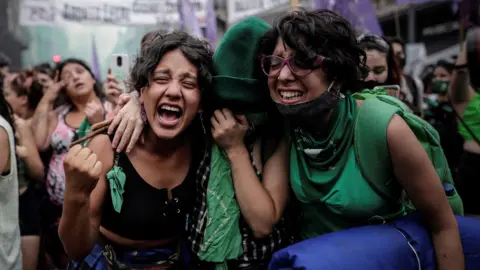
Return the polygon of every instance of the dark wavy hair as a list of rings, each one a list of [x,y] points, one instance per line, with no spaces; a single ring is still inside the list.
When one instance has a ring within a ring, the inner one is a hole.
[[[35,80],[34,75],[34,70],[26,70],[21,72],[12,80],[11,85],[12,90],[19,96],[27,96],[28,100],[28,108],[31,110],[35,110],[40,101],[43,96],[43,86],[39,82]]]
[[[198,84],[201,91],[201,95],[202,105],[205,106],[205,102],[211,100],[212,90],[213,62],[213,52],[209,43],[205,41],[196,38],[184,32],[177,31],[165,34],[158,34],[149,44],[138,58],[131,72],[131,84],[132,90],[140,91],[141,89],[150,85],[152,75],[158,64],[166,53],[178,49],[197,69]]]
[[[53,70],[49,63],[44,63],[34,66],[33,71],[36,73],[46,74],[47,75],[53,79],[54,77]]]
[[[319,54],[330,59],[325,62],[324,71],[329,81],[336,81],[342,84],[342,91],[347,91],[354,92],[360,90],[360,80],[364,78],[368,72],[365,63],[366,56],[364,50],[361,49],[356,39],[356,32],[349,22],[344,18],[338,14],[332,11],[324,9],[313,11],[307,11],[304,9],[298,9],[282,16],[276,19],[272,27],[264,36],[261,43],[262,55],[271,55],[279,38],[287,45],[294,50],[308,61],[313,61]]]
[[[55,75],[58,71],[58,80],[60,80],[60,76],[62,72],[66,65],[71,64],[77,64],[83,66],[97,82],[94,85],[94,91],[97,97],[99,97],[102,101],[105,99],[105,95],[101,86],[100,82],[95,77],[90,68],[88,64],[84,61],[79,59],[74,58],[70,58],[61,62],[57,65],[55,71]],[[71,99],[66,95],[64,91],[62,91],[56,103],[63,102],[71,105],[72,103]]]
[[[359,44],[363,50],[375,50],[379,52],[384,53],[386,57],[388,69],[388,74],[386,82],[383,84],[396,85],[401,85],[401,80],[402,72],[400,67],[395,58],[392,45],[384,38],[380,36],[368,34],[366,35],[362,35],[358,37]]]
[[[441,67],[445,69],[449,74],[453,74],[452,73],[455,67],[455,64],[446,60],[442,60],[444,59],[440,60],[436,63],[435,68],[437,67]]]
[[[14,134],[15,134],[15,126],[13,118],[13,112],[10,106],[6,100],[4,95],[3,92],[4,79],[5,79],[4,75],[0,73],[0,91],[1,89],[0,98],[0,116],[2,116],[10,125],[12,129]]]

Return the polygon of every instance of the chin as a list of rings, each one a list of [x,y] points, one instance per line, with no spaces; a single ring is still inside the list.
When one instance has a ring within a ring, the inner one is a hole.
[[[154,133],[156,137],[162,140],[169,140],[177,138],[180,135],[185,131],[185,128],[183,123],[177,123],[179,124],[173,127],[164,127],[157,123],[153,124],[155,125],[151,125],[153,133]]]

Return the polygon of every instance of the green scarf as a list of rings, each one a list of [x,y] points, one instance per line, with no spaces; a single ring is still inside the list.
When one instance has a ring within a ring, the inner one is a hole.
[[[235,197],[235,192],[231,170],[231,166],[227,156],[224,152],[218,145],[214,143],[211,149],[211,159],[210,172],[207,190],[207,224],[201,246],[199,256],[200,260],[217,263],[215,269],[219,270],[228,269],[226,261],[236,259],[243,254],[242,239],[239,223],[241,213]],[[266,122],[268,117],[266,113],[252,113],[247,115],[250,127],[252,131],[257,127],[262,125]]]
[[[293,142],[294,147],[291,147],[290,154],[290,177],[293,190],[300,201],[306,203],[322,200],[329,190],[324,189],[329,185],[333,185],[338,177],[341,173],[348,158],[348,149],[353,143],[354,123],[357,110],[357,105],[355,99],[349,95],[345,95],[345,98],[339,101],[331,117],[328,135],[323,139],[319,140],[311,134],[299,127],[291,126],[289,141]]]

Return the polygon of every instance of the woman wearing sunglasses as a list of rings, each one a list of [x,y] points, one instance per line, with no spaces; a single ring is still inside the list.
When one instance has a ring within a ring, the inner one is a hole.
[[[299,213],[300,221],[298,228],[301,239],[309,239],[323,234],[368,224],[376,216],[384,216],[396,212],[398,218],[405,213],[398,212],[400,197],[396,200],[387,200],[375,191],[363,176],[356,159],[354,148],[354,136],[355,116],[362,106],[362,101],[355,100],[350,94],[361,89],[362,80],[368,72],[365,52],[356,39],[354,29],[344,18],[328,10],[309,12],[298,10],[281,17],[265,35],[261,46],[263,55],[262,68],[268,79],[270,94],[280,112],[286,119],[286,138],[290,159],[290,184],[300,205]],[[390,178],[396,179],[399,193],[404,189],[424,217],[433,239],[439,269],[463,269],[464,261],[457,223],[445,195],[437,174],[421,144],[401,117],[394,115],[385,131],[388,148],[393,167]]]

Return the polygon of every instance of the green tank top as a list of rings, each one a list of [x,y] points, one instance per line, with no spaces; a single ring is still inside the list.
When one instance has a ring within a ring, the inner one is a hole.
[[[340,99],[330,119],[328,135],[319,137],[291,121],[286,123],[286,139],[289,146],[290,158],[290,180],[292,189],[300,205],[299,236],[303,239],[311,238],[323,234],[371,223],[378,223],[380,216],[389,216],[393,213],[399,212],[401,208],[400,199],[402,189],[398,186],[398,196],[394,193],[392,197],[399,199],[388,201],[374,190],[363,176],[356,162],[354,143],[354,129],[358,108],[357,103],[353,97],[346,94],[344,99]],[[397,190],[394,186],[393,190]]]
[[[380,216],[392,213],[392,209],[398,208],[398,204],[386,201],[372,189],[368,182],[363,177],[356,163],[353,144],[348,151],[348,157],[344,167],[333,185],[325,185],[324,188],[326,195],[317,201],[305,202],[300,202],[300,218],[299,222],[301,239],[309,239],[323,234],[360,226],[379,222],[377,215]],[[328,174],[328,171],[322,173],[317,170],[317,175]],[[293,180],[292,185],[297,185],[300,183]]]
[[[480,138],[480,94],[476,93],[474,97],[470,101],[467,106],[463,114],[462,118],[464,121],[472,131],[477,138]],[[460,135],[467,141],[473,141],[475,140],[462,123],[458,123],[458,128]]]

